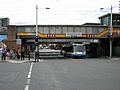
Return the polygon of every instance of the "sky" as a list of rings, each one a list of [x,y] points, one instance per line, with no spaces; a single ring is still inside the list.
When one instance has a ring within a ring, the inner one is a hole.
[[[110,13],[110,8],[112,4],[113,8],[113,13],[118,13],[119,11],[119,2],[120,0],[0,0],[0,17],[3,18],[8,17],[10,20],[10,25],[35,25],[36,23],[36,5],[38,5],[38,24],[41,25],[80,25],[86,23],[99,23],[99,21],[98,17],[99,17],[105,14]],[[48,7],[51,9],[46,9],[44,8]],[[100,10],[100,8],[105,8],[102,10]]]

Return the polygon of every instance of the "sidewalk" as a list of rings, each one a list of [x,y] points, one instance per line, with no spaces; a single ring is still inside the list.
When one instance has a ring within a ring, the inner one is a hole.
[[[120,60],[120,57],[111,57],[111,58],[107,56],[105,57],[101,57],[101,59],[104,58],[102,59],[113,60]]]
[[[91,59],[104,60],[120,60],[120,57],[111,57],[111,58],[107,56],[102,56],[104,57],[99,57],[95,58],[93,57],[94,58],[91,57],[86,59]]]
[[[36,59],[32,58],[30,60],[27,58],[24,59],[26,60],[23,60],[19,59],[21,60],[15,59],[16,60],[7,58],[5,61],[2,61],[0,58],[0,62],[4,62],[15,63],[19,64],[20,63],[30,62],[34,62],[35,60]],[[113,58],[107,57],[101,57],[97,58],[83,58],[86,59],[90,60],[88,59],[92,60],[90,59],[95,60],[111,60],[116,61],[114,60],[119,61],[120,61],[120,57],[111,57]],[[41,59],[40,58],[39,62],[43,62],[45,60]],[[72,58],[68,58],[68,60],[70,59]]]
[[[15,59],[16,60],[12,59],[8,59],[8,57],[5,61],[12,63],[21,63],[30,62],[34,60],[32,59],[28,60],[28,58],[25,58],[25,60],[23,60],[19,59],[21,60]]]
[[[24,63],[29,61],[27,60],[15,60],[9,59],[11,60],[6,60],[7,62],[14,63]]]

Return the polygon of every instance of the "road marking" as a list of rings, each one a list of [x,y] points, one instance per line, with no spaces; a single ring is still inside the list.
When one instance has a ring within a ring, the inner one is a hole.
[[[31,74],[28,74],[28,77],[26,78],[30,79],[31,78]]]
[[[28,62],[28,60],[20,61],[22,60],[6,60],[7,62],[12,63],[19,64],[23,63]]]
[[[26,85],[24,90],[29,90],[29,85]]]
[[[29,68],[32,69],[32,66]]]
[[[27,82],[25,83],[30,84],[31,79],[27,79]]]
[[[39,62],[43,62],[45,60],[41,60],[40,58]]]
[[[28,72],[26,84],[24,90],[29,90],[31,78],[33,66],[33,62],[32,62],[29,69],[29,72]]]
[[[29,75],[31,75],[31,72],[29,72]]]

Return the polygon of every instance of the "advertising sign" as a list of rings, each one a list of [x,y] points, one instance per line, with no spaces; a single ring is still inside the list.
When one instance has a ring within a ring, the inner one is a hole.
[[[0,41],[7,39],[7,35],[0,35]]]
[[[66,36],[71,37],[82,37],[82,33],[80,32],[68,32],[67,31]]]

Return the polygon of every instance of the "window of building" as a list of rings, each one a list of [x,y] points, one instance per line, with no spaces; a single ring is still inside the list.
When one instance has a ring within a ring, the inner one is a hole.
[[[55,27],[50,27],[50,34],[55,34],[56,32]]]
[[[63,27],[63,34],[66,34],[67,32],[68,27],[67,29],[67,27]]]
[[[17,27],[17,32],[25,32],[25,27]]]
[[[49,27],[44,27],[43,32],[45,34],[49,34]]]
[[[62,28],[60,27],[56,27],[56,34],[61,34],[62,32]]]
[[[44,33],[43,28],[44,27],[38,27],[38,31],[41,33]]]

